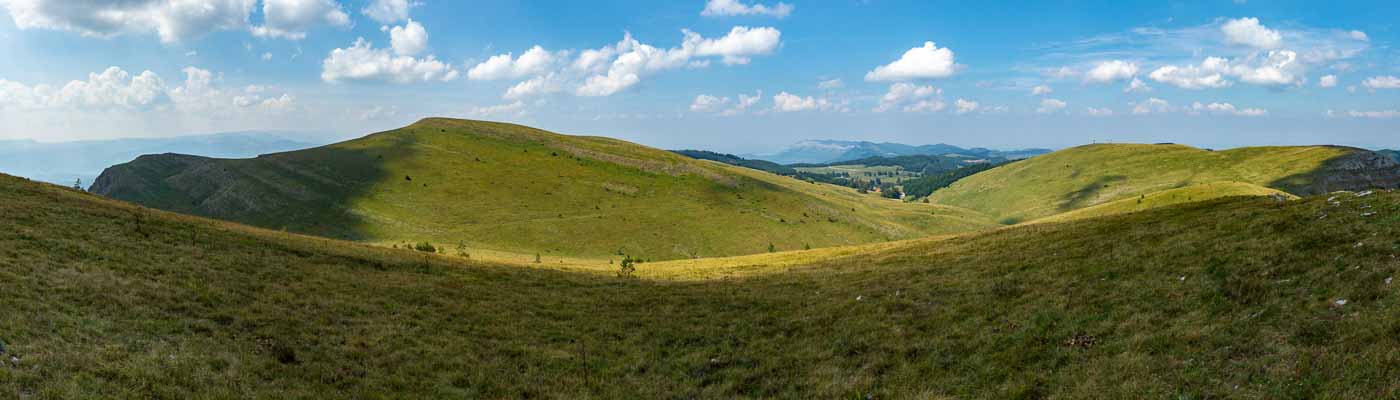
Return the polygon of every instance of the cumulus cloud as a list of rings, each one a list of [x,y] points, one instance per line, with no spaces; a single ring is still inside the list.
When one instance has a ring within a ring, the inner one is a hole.
[[[1228,87],[1233,84],[1223,75],[1228,66],[1228,60],[1217,57],[1208,57],[1199,65],[1189,65],[1183,66],[1169,65],[1160,67],[1149,74],[1152,80],[1186,89],[1196,90],[1200,89]]]
[[[389,31],[391,39],[391,47],[397,56],[415,56],[426,50],[428,41],[428,34],[422,25],[410,19],[402,26],[395,26]]]
[[[537,45],[527,50],[518,57],[514,57],[512,53],[501,54],[493,56],[471,68],[467,73],[468,80],[490,80],[511,79],[546,73],[564,55],[552,53]]]
[[[1215,102],[1204,104],[1198,102],[1194,102],[1189,110],[1193,114],[1207,113],[1221,115],[1246,116],[1254,117],[1267,115],[1267,110],[1256,108],[1248,108],[1238,109],[1232,104]]]
[[[1085,74],[1084,78],[1086,82],[1097,83],[1104,83],[1124,80],[1135,77],[1139,70],[1137,63],[1119,60],[1111,60],[1109,61],[1101,62]]]
[[[695,98],[689,108],[692,112],[714,112],[719,110],[726,106],[731,100],[727,97],[719,97],[701,94]]]
[[[751,28],[741,26],[733,27],[729,33],[719,39],[706,39],[697,33],[684,30],[685,40],[682,48],[693,48],[695,56],[705,57],[710,56],[722,57],[722,62],[732,65],[737,64],[749,64],[751,56],[771,54],[779,45],[781,41],[781,32],[774,28],[768,27]]]
[[[319,25],[346,26],[350,25],[349,15],[333,0],[263,0],[264,25],[254,27],[250,30],[255,36],[296,40],[304,39],[308,30]]]
[[[1068,106],[1068,104],[1062,100],[1054,99],[1045,99],[1041,101],[1040,106],[1037,110],[1036,113],[1047,114],[1054,113]]]
[[[825,90],[831,90],[843,88],[845,86],[844,82],[840,79],[833,79],[829,80],[818,82],[818,88]]]
[[[1274,49],[1280,47],[1282,43],[1282,35],[1278,31],[1270,29],[1260,24],[1258,18],[1242,18],[1229,20],[1220,27],[1227,43],[1249,46],[1260,49]]]
[[[903,107],[903,111],[908,112],[940,111],[947,106],[942,100],[935,97],[941,95],[942,91],[931,86],[921,86],[904,82],[900,82],[891,85],[885,95],[881,97],[880,102],[873,112],[884,112],[894,110]]]
[[[1324,88],[1331,88],[1336,86],[1338,81],[1336,75],[1326,75],[1319,78],[1318,86]]]
[[[933,41],[927,41],[920,47],[916,47],[907,51],[897,60],[889,64],[879,66],[866,74],[865,79],[869,81],[900,81],[942,78],[953,75],[957,69],[953,52],[947,48],[938,48]]]
[[[85,36],[106,38],[127,33],[156,33],[162,42],[168,43],[201,36],[219,30],[245,29],[257,0],[214,0],[192,1],[152,0],[0,0],[19,29],[44,29],[76,32]]]
[[[1351,39],[1359,41],[1369,41],[1368,35],[1364,32],[1356,30],[1352,30],[1347,34]]]
[[[1372,91],[1379,89],[1400,89],[1400,77],[1390,76],[1378,76],[1365,79],[1362,83],[1363,86]]]
[[[390,24],[408,20],[411,8],[422,5],[422,3],[416,1],[404,0],[375,0],[360,11],[365,15],[373,20],[382,24]]]
[[[1053,93],[1053,89],[1046,85],[1037,85],[1031,89],[1031,95],[1036,96],[1045,95]]]
[[[562,86],[556,77],[556,74],[550,74],[536,77],[516,84],[511,87],[504,93],[503,98],[509,100],[513,100],[542,95],[556,93],[562,90]]]
[[[725,36],[711,40],[689,30],[683,30],[684,39],[680,48],[664,49],[645,44],[628,34],[618,43],[603,48],[583,51],[571,66],[573,70],[592,73],[575,90],[575,94],[581,96],[608,96],[629,88],[640,82],[642,77],[661,71],[689,66],[702,67],[709,64],[705,57],[719,57],[726,65],[747,64],[752,56],[771,54],[781,43],[781,31],[768,27],[752,28],[739,26],[732,28]]]
[[[422,58],[392,55],[388,49],[375,48],[372,43],[359,37],[351,47],[333,49],[323,63],[322,79],[327,82],[355,81],[360,80],[377,80],[400,83],[439,81],[450,81],[457,78],[458,72],[449,65],[439,61],[432,55]]]
[[[1199,89],[1228,87],[1234,83],[1228,78],[1234,78],[1246,83],[1264,86],[1302,85],[1304,67],[1299,61],[1297,53],[1290,50],[1274,50],[1237,60],[1233,60],[1217,57],[1208,57],[1201,64],[1180,66],[1172,65],[1162,66],[1148,75],[1153,80],[1186,89]]]
[[[773,101],[774,105],[773,110],[779,112],[794,112],[814,110],[837,110],[839,106],[824,98],[815,98],[810,96],[804,97],[787,93],[788,92],[781,92],[777,95],[773,96]]]
[[[1169,102],[1165,100],[1157,98],[1149,98],[1147,101],[1135,104],[1132,113],[1140,115],[1158,113],[1166,113],[1171,112],[1172,108]]]
[[[1133,78],[1128,85],[1124,88],[1123,93],[1142,93],[1151,92],[1152,88],[1146,83],[1140,79],[1136,78]]]
[[[956,114],[965,114],[977,111],[981,105],[975,101],[965,100],[960,98],[955,101],[955,110]]]
[[[772,6],[768,6],[763,4],[746,4],[741,0],[708,0],[700,15],[710,17],[756,15],[776,17],[780,19],[790,15],[794,8],[791,4],[779,2]]]
[[[175,111],[203,117],[213,117],[227,114],[230,105],[243,109],[254,109],[267,112],[284,112],[295,108],[295,97],[285,93],[275,97],[263,98],[261,94],[268,89],[253,84],[242,90],[227,90],[217,87],[218,75],[208,70],[192,67],[181,69],[187,77],[180,86],[170,86],[158,75],[150,71],[132,74],[118,67],[109,67],[101,72],[91,73],[86,80],[75,80],[56,88],[42,84],[31,86],[16,82],[0,80],[0,109],[37,110],[57,110],[71,116],[83,115],[74,113],[115,111],[122,112],[145,111]]]

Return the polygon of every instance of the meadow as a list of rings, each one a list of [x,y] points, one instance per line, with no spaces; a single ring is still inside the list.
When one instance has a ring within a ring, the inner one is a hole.
[[[1400,312],[1393,277],[1400,269],[1400,193],[1339,193],[1289,202],[1257,197],[1230,197],[1068,222],[1033,224],[950,236],[729,258],[641,263],[632,279],[606,267],[491,262],[298,235],[148,209],[46,184],[0,176],[0,341],[5,342],[0,394],[22,398],[375,398],[450,397],[507,398],[1270,398],[1388,398],[1400,396]]]

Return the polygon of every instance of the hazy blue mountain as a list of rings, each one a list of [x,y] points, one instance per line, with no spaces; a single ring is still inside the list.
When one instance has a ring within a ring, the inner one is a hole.
[[[231,132],[225,133],[165,138],[120,139],[45,143],[26,140],[0,141],[0,172],[46,182],[70,186],[80,178],[84,187],[89,186],[104,169],[113,165],[128,162],[143,154],[177,153],[222,158],[248,158],[263,154],[303,149],[333,142],[333,135],[312,135],[284,132]]]
[[[920,155],[955,155],[976,158],[990,158],[1021,159],[1051,152],[1047,149],[1032,149],[1005,151],[980,148],[966,148],[945,144],[938,144],[917,146],[895,143],[879,143],[864,141],[820,140],[809,140],[797,143],[777,153],[769,154],[743,155],[746,158],[766,160],[782,164],[817,163],[831,163],[873,157],[890,157]]]

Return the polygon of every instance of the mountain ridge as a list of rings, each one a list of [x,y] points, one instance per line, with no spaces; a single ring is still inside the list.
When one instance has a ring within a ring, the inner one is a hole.
[[[870,157],[888,157],[918,155],[940,155],[955,154],[976,157],[1018,159],[1052,152],[1048,149],[996,150],[984,148],[964,148],[948,144],[910,145],[900,143],[820,139],[802,141],[776,153],[739,155],[744,158],[759,159],[784,164],[819,164],[841,162]]]

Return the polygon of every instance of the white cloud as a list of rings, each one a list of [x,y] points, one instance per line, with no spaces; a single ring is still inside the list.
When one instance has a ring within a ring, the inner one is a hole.
[[[201,36],[215,31],[247,28],[249,18],[257,0],[213,0],[191,1],[155,0],[0,0],[19,29],[44,29],[76,32],[85,36],[106,38],[127,33],[156,33],[162,42],[168,43]]]
[[[1232,82],[1227,79],[1224,74],[1228,67],[1229,61],[1225,59],[1216,57],[1207,57],[1199,66],[1195,65],[1180,66],[1170,65],[1160,67],[1149,74],[1150,78],[1158,82],[1168,84],[1182,88],[1196,90],[1210,88],[1219,88],[1231,86]]]
[[[785,92],[781,92],[773,97],[774,106],[772,110],[780,112],[793,112],[815,110],[831,110],[836,108],[836,105],[824,98],[803,97]]]
[[[1237,63],[1230,66],[1229,73],[1246,83],[1268,86],[1275,86],[1293,84],[1301,84],[1303,79],[1302,65],[1298,63],[1298,56],[1296,52],[1289,50],[1278,50],[1269,52],[1255,65],[1248,65],[1249,60],[1245,63]]]
[[[1157,98],[1149,98],[1146,102],[1135,104],[1132,113],[1142,115],[1142,114],[1163,113],[1169,113],[1172,109],[1170,103],[1165,100]]]
[[[1282,43],[1282,36],[1278,31],[1270,29],[1260,24],[1258,18],[1242,18],[1229,20],[1220,27],[1227,43],[1243,45],[1261,49],[1274,49],[1280,47]]]
[[[819,89],[830,90],[839,89],[845,86],[844,82],[840,79],[832,79],[828,80],[819,82],[818,87]]]
[[[1348,32],[1348,37],[1354,40],[1363,41],[1369,41],[1368,35],[1364,32],[1356,30],[1351,30],[1353,31]]]
[[[865,79],[869,81],[900,81],[924,79],[944,78],[952,75],[958,70],[954,58],[954,54],[949,48],[938,48],[933,41],[926,41],[922,47],[916,47],[907,51],[897,60],[889,64],[880,66],[866,74]]]
[[[1336,75],[1326,75],[1319,78],[1318,86],[1324,88],[1331,88],[1336,86],[1338,81]]]
[[[327,82],[334,82],[360,80],[379,80],[400,83],[438,81],[449,81],[457,78],[458,72],[450,66],[437,60],[431,55],[421,59],[408,56],[394,56],[386,49],[373,48],[373,44],[359,37],[350,48],[335,48],[323,62],[323,71],[320,77]]]
[[[1400,77],[1390,76],[1378,76],[1365,79],[1361,84],[1368,89],[1373,91],[1379,89],[1400,89]]]
[[[280,97],[264,99],[258,106],[261,110],[273,113],[286,113],[294,110],[296,106],[295,97],[284,93]]]
[[[524,52],[518,59],[510,53],[493,56],[471,68],[467,73],[468,80],[494,80],[519,78],[546,73],[564,54],[554,54],[537,45]]]
[[[942,100],[933,97],[941,95],[942,91],[931,86],[921,86],[904,82],[899,82],[891,85],[885,95],[881,98],[878,106],[871,111],[879,113],[893,110],[903,106],[904,112],[937,111],[941,111],[946,105]]]
[[[1206,113],[1222,115],[1247,116],[1262,116],[1267,115],[1267,110],[1256,108],[1250,108],[1238,109],[1233,104],[1214,102],[1207,104],[1203,104],[1199,102],[1194,102],[1190,109],[1192,114]]]
[[[1105,117],[1114,115],[1113,109],[1105,108],[1086,107],[1085,114],[1089,116],[1096,117]]]
[[[1105,83],[1129,79],[1134,77],[1140,69],[1136,63],[1119,60],[1112,60],[1100,63],[1085,74],[1084,78],[1086,82],[1101,83]]]
[[[759,28],[735,27],[724,37],[716,39],[707,39],[694,32],[683,30],[684,38],[681,48],[662,49],[642,43],[628,34],[619,43],[600,49],[583,51],[572,65],[572,69],[592,73],[575,90],[575,94],[581,96],[608,96],[629,88],[640,82],[642,77],[661,71],[684,67],[705,67],[709,60],[696,60],[701,57],[721,57],[726,64],[743,64],[749,62],[749,56],[771,54],[780,44],[781,33],[776,29],[764,27]]]
[[[719,39],[706,39],[697,33],[686,30],[682,32],[685,36],[683,48],[693,48],[695,57],[720,56],[724,63],[732,65],[737,64],[749,64],[751,56],[771,54],[781,44],[781,32],[774,28],[768,27],[753,28],[738,26],[732,28],[729,33]]]
[[[193,50],[192,50],[185,53],[185,56],[190,57],[194,57],[198,55],[198,52]]]
[[[426,50],[428,41],[428,34],[422,25],[410,19],[402,26],[395,26],[389,31],[391,39],[391,47],[396,55],[403,56],[415,56]]]
[[[1062,66],[1057,68],[1044,69],[1040,71],[1042,75],[1054,79],[1066,79],[1075,76],[1077,73],[1072,69],[1066,66]]]
[[[1354,110],[1343,112],[1335,112],[1329,109],[1325,115],[1332,117],[1368,118],[1373,119],[1387,119],[1400,118],[1400,110],[1382,110],[1362,111]]]
[[[504,93],[503,98],[509,100],[513,100],[547,94],[557,93],[563,89],[555,74],[551,74],[540,76],[524,81],[518,83],[510,88]]]
[[[255,36],[298,40],[305,39],[307,31],[318,25],[346,26],[350,25],[349,15],[333,0],[263,0],[263,9],[264,25],[254,27],[250,30]]]
[[[158,74],[148,71],[133,75],[117,67],[110,67],[101,72],[89,74],[87,80],[69,82],[58,88],[42,84],[30,86],[15,82],[0,80],[0,109],[14,109],[30,111],[49,110],[61,112],[64,119],[94,116],[110,116],[112,112],[127,114],[138,112],[176,112],[204,118],[228,118],[231,104],[240,109],[254,107],[259,111],[277,113],[288,111],[295,107],[295,98],[286,92],[277,97],[263,99],[258,93],[265,91],[264,87],[252,85],[242,91],[221,89],[216,84],[221,80],[214,72],[194,67],[183,68],[186,78],[181,86],[169,87]]]
[[[402,21],[408,20],[411,8],[422,5],[420,2],[407,0],[374,0],[360,11],[373,20],[382,24],[390,24]]]
[[[261,59],[264,61],[268,61],[272,60],[273,56],[270,52],[266,52],[261,55]]]
[[[709,17],[755,15],[759,15],[775,17],[780,19],[790,15],[794,8],[791,4],[780,2],[773,6],[769,6],[762,4],[747,5],[741,0],[708,0],[704,9],[702,10],[701,15]]]
[[[753,95],[739,94],[737,98],[738,100],[733,108],[721,112],[721,115],[730,116],[743,114],[751,107],[758,104],[762,99],[762,91],[760,90]]]
[[[1036,96],[1045,95],[1053,93],[1053,89],[1046,85],[1037,85],[1031,89],[1031,95]]]
[[[955,108],[955,112],[958,114],[965,114],[973,112],[977,110],[980,106],[979,102],[974,101],[966,100],[959,98],[954,102]]]
[[[1064,108],[1068,105],[1066,102],[1056,99],[1045,99],[1041,101],[1040,106],[1036,111],[1037,113],[1046,114],[1054,113]]]
[[[1152,88],[1147,84],[1143,81],[1137,78],[1133,78],[1130,82],[1129,85],[1124,88],[1123,93],[1144,93],[1151,92]]]
[[[517,100],[511,103],[480,107],[469,107],[466,114],[470,116],[479,117],[510,115],[521,116],[525,114],[524,105],[522,101]]]
[[[697,96],[692,103],[689,108],[692,112],[712,112],[717,111],[727,105],[731,100],[727,97],[722,98],[703,94]]]

